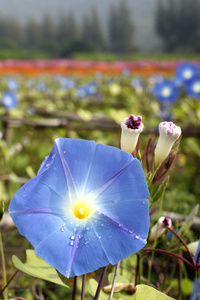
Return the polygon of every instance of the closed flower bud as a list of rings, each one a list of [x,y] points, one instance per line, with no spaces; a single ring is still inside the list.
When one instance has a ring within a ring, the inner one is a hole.
[[[121,130],[122,128],[121,137],[121,149],[129,153],[132,153],[134,150],[137,144],[139,135],[143,130],[144,125],[142,123],[142,117],[140,116],[134,116],[133,114],[128,118],[124,118],[122,123],[121,124]]]
[[[161,122],[159,125],[159,137],[155,150],[155,162],[156,166],[159,166],[166,158],[168,156],[175,141],[180,137],[181,133],[181,128],[179,127],[172,123],[174,122]]]
[[[160,217],[158,221],[151,229],[149,238],[149,242],[153,242],[163,234],[166,230],[172,226],[172,222],[170,218],[162,216],[163,217]]]

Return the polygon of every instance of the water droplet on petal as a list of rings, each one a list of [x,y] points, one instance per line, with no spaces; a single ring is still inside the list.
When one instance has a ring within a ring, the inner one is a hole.
[[[141,237],[139,235],[135,235],[135,239],[139,240],[138,239]]]
[[[65,231],[65,224],[63,224],[60,229],[62,233],[63,232]]]
[[[57,154],[53,154],[52,157],[52,159],[54,159],[56,155]]]
[[[73,231],[76,232],[77,230],[76,226],[74,229],[73,227]]]
[[[101,236],[98,236],[99,239],[101,239]]]
[[[102,222],[101,226],[103,227],[104,225]]]
[[[84,229],[88,231],[90,228],[89,226],[88,226]]]
[[[79,234],[78,238],[80,239],[84,236],[82,234]]]
[[[75,236],[73,234],[70,238],[71,240],[75,240]]]
[[[85,245],[89,243],[89,241],[87,239],[84,244],[85,244]]]
[[[134,231],[135,230],[129,230],[128,233],[132,234]]]
[[[50,165],[48,162],[46,165],[47,169]]]
[[[124,225],[122,224],[117,225],[120,227],[121,227]]]
[[[144,205],[147,203],[144,201],[141,203]]]
[[[68,244],[71,246],[75,245],[74,244],[74,242],[72,241]]]
[[[63,153],[66,153],[66,150],[63,150]]]

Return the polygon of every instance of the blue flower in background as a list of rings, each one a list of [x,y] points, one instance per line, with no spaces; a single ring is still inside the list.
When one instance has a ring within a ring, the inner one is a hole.
[[[90,96],[94,96],[98,91],[98,88],[96,83],[95,82],[91,82],[84,86],[79,87],[77,90],[77,97],[82,99],[83,98]]]
[[[62,87],[67,89],[71,89],[75,87],[75,81],[71,79],[67,78],[62,78],[61,83]]]
[[[41,91],[45,91],[47,88],[45,83],[41,81],[39,82],[38,82],[36,86],[36,90]]]
[[[17,91],[19,87],[19,86],[16,80],[15,80],[11,78],[7,80],[7,86],[9,90],[13,91]]]
[[[186,62],[181,64],[180,64],[177,68],[175,72],[175,80],[178,86],[179,85],[184,84],[191,80],[194,76],[196,76],[199,72],[198,66],[194,63],[190,62]]]
[[[126,152],[119,149],[90,141],[60,138],[56,139],[52,151],[42,164],[38,174],[21,188],[12,199],[9,207],[9,211],[14,222],[20,231],[33,245],[37,254],[67,277],[84,274],[95,270],[110,263],[114,264],[140,250],[145,246],[149,228],[148,190],[143,171],[139,161]]]
[[[190,299],[191,300],[200,300],[200,277],[196,277],[193,283],[192,292]],[[198,270],[200,271],[200,238],[199,241],[196,253],[194,257],[195,262]]]
[[[131,81],[132,88],[133,86],[134,88],[136,91],[136,92],[141,93],[143,90],[143,85],[142,81],[138,78],[133,78]]]
[[[163,81],[158,83],[154,85],[153,89],[153,93],[156,98],[161,102],[163,102],[167,104],[174,103],[172,102],[176,101],[179,95],[179,89],[174,82],[170,80],[164,79]]]
[[[195,97],[200,98],[200,74],[198,75],[197,75],[190,80],[186,85],[185,83],[185,90],[188,95],[192,97]]]
[[[7,110],[10,110],[16,108],[18,105],[18,101],[17,97],[15,93],[11,91],[5,91],[2,96],[2,100],[1,101],[3,105],[4,105]]]

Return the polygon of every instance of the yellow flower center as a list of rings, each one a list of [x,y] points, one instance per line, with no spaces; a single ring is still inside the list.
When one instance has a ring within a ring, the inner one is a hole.
[[[83,219],[89,216],[90,212],[90,208],[87,202],[85,202],[81,200],[80,200],[76,202],[73,207],[73,213],[75,217],[79,219]]]

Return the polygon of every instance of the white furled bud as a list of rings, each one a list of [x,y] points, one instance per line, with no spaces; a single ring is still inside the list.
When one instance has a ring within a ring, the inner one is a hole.
[[[167,229],[167,228],[171,228],[172,224],[172,222],[170,218],[162,216],[163,217],[160,217],[158,221],[151,229],[149,238],[149,242],[153,242],[163,234]]]
[[[155,154],[155,162],[156,166],[159,166],[166,158],[168,156],[175,141],[180,137],[181,133],[181,128],[178,126],[177,126],[171,122],[161,122],[159,125],[159,138],[154,152]]]
[[[124,118],[122,123],[121,124],[121,149],[129,153],[132,153],[134,150],[137,144],[139,136],[142,131],[144,126],[142,122],[142,117],[140,116],[134,116],[133,114],[128,118]]]

